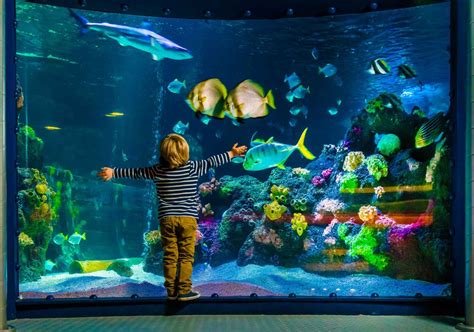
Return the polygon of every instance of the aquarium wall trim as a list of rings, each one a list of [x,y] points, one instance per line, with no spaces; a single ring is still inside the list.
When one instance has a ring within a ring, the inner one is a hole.
[[[315,17],[333,15],[358,14],[371,11],[396,9],[438,3],[447,0],[376,0],[372,1],[362,0],[340,1],[331,0],[317,1],[295,0],[291,1],[277,0],[270,2],[266,1],[238,0],[224,1],[188,0],[178,2],[169,0],[152,2],[145,0],[136,0],[128,2],[120,0],[105,1],[101,0],[80,0],[76,1],[66,0],[28,0],[37,3],[73,8],[107,12],[125,13],[135,15],[162,17],[194,19],[223,19],[227,20],[246,19],[276,19],[292,17]]]
[[[7,308],[7,319],[14,319],[16,311],[15,303],[18,293],[18,277],[17,272],[19,267],[18,263],[16,247],[17,214],[16,199],[17,188],[16,183],[17,179],[16,148],[16,134],[17,120],[15,102],[15,81],[16,67],[15,62],[16,56],[15,1],[1,1],[3,37],[2,43],[3,49],[3,93],[2,95],[4,102],[2,109],[3,119],[1,125],[5,148],[2,152],[4,158],[1,169],[1,177],[6,179],[5,187],[0,188],[5,195],[1,201],[6,201],[6,209],[2,209],[6,218],[6,224],[0,229],[6,240],[2,244],[2,250],[1,254],[3,258],[8,258],[2,263],[6,264],[6,271],[2,274],[4,285],[2,282],[2,291],[6,286]]]
[[[459,315],[459,311],[457,311],[454,298],[425,298],[421,297],[413,298],[405,297],[395,298],[367,297],[356,298],[331,296],[314,298],[308,297],[261,297],[257,296],[220,298],[216,296],[212,298],[202,298],[197,301],[184,304],[178,302],[174,303],[161,299],[146,298],[134,299],[74,299],[28,300],[17,304],[17,318],[44,318],[94,316],[149,315],[172,315],[247,314],[321,314],[354,315],[360,314],[373,315]]]

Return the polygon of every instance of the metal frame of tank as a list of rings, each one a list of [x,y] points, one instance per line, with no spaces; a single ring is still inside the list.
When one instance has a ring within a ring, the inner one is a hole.
[[[119,298],[18,300],[18,283],[17,212],[16,196],[17,190],[16,136],[17,124],[14,93],[15,87],[15,37],[15,0],[4,0],[5,30],[4,34],[5,90],[6,105],[5,110],[6,165],[7,175],[7,225],[0,224],[3,233],[6,227],[7,241],[7,261],[8,319],[42,317],[170,314],[337,314],[462,315],[466,312],[466,323],[464,327],[468,329],[474,324],[473,290],[468,280],[472,280],[474,274],[471,262],[472,252],[472,225],[470,188],[467,184],[471,181],[470,153],[467,149],[470,143],[471,131],[468,112],[471,92],[466,87],[469,81],[467,75],[470,65],[469,27],[470,0],[452,0],[451,5],[451,105],[455,110],[453,156],[453,201],[452,228],[454,261],[453,266],[453,296],[449,297],[371,297],[298,297],[291,294],[287,297],[222,297],[204,298],[192,303],[172,304],[161,298]],[[135,0],[131,8],[122,1],[79,0],[74,3],[75,7],[131,14],[140,14],[140,10],[146,9],[146,15],[177,17],[242,19],[302,16],[319,16],[333,14],[361,13],[368,10],[401,8],[421,3],[414,0],[385,0],[382,8],[373,8],[374,1],[358,1],[344,2],[350,7],[341,8],[337,6],[340,1],[328,0],[313,2],[294,0],[291,8],[282,0],[275,0],[262,6],[257,1],[227,1],[223,7],[210,12],[205,1],[183,0],[177,11],[167,11],[167,4],[174,6],[173,1],[154,2],[152,8],[147,0]],[[71,6],[71,0],[33,0],[32,2],[62,6]],[[308,4],[315,7],[308,10]]]

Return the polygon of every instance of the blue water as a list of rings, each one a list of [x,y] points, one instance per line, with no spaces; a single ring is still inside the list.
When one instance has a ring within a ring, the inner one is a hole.
[[[151,55],[129,47],[122,47],[115,41],[94,31],[81,35],[77,24],[65,8],[35,5],[19,1],[17,7],[19,25],[17,31],[18,73],[25,97],[25,105],[19,116],[19,122],[32,127],[45,144],[40,155],[42,167],[53,166],[60,170],[70,170],[74,176],[69,193],[63,189],[63,207],[51,232],[70,234],[77,230],[87,233],[87,239],[65,255],[71,260],[100,260],[143,256],[146,251],[144,233],[158,228],[154,187],[149,183],[126,180],[105,185],[94,177],[102,166],[130,167],[147,166],[158,162],[158,142],[180,121],[190,124],[185,136],[191,146],[191,159],[200,159],[230,149],[235,142],[249,145],[252,134],[257,132],[259,137],[293,145],[307,126],[308,130],[305,145],[318,157],[326,144],[339,144],[367,102],[383,92],[389,92],[399,97],[406,112],[418,105],[429,117],[449,110],[449,3],[357,15],[266,21],[215,21],[148,18],[153,30],[191,51],[194,59],[153,61]],[[449,278],[434,281],[415,280],[405,277],[411,273],[349,274],[334,276],[306,272],[299,267],[282,264],[237,266],[237,253],[211,268],[197,246],[199,258],[193,279],[196,285],[220,282],[254,285],[279,295],[295,294],[325,296],[332,292],[349,296],[367,296],[374,292],[389,296],[412,295],[416,293],[439,296],[450,283]],[[250,119],[236,127],[230,119],[213,120],[207,125],[199,121],[185,102],[187,93],[196,83],[212,77],[218,77],[230,89],[243,80],[252,79],[273,92],[277,108],[263,119]],[[144,272],[141,265],[133,267],[134,277],[119,277],[112,271],[70,276],[65,268],[42,274],[39,281],[23,280],[20,292],[73,292],[95,288],[105,288],[130,283],[146,282],[161,287],[163,279],[160,275]],[[136,16],[80,11],[90,22],[106,22],[139,27],[145,18]],[[284,97],[289,89],[283,78],[295,71],[311,92],[303,99],[291,103]],[[228,164],[216,170],[216,177],[249,175],[266,182],[273,171],[248,172],[236,164]],[[392,68],[391,75],[370,75],[367,71],[370,61],[383,57]],[[434,234],[434,252],[445,252],[447,225],[443,223]],[[232,202],[216,196],[213,201],[217,226]],[[404,63],[411,64],[419,76],[409,81],[397,76],[397,66]],[[47,250],[46,257],[58,263],[61,249],[48,239],[42,248]],[[173,79],[186,80],[187,88],[179,94],[172,93],[166,88]],[[306,167],[309,161],[294,153],[285,164],[290,167]],[[319,68],[329,63],[337,67],[337,75],[327,78],[317,73]],[[32,167],[34,150],[26,147],[23,168]],[[289,114],[293,105],[307,106],[308,116]],[[104,115],[113,112],[125,113],[123,117],[109,118]],[[57,192],[57,180],[53,175],[47,179]],[[432,199],[429,195],[421,194],[407,199]],[[336,116],[327,112],[332,107],[339,108]],[[44,126],[58,126],[61,130],[49,131]],[[316,61],[311,54],[315,47],[319,55]],[[241,241],[252,238],[250,229]],[[311,199],[314,207],[322,199]],[[30,266],[32,258],[21,263]],[[402,195],[391,198],[394,203],[399,199]],[[424,254],[423,249],[409,247]]]

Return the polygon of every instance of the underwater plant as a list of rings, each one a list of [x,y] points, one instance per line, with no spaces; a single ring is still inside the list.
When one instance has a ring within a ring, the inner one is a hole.
[[[388,164],[384,157],[382,155],[378,154],[374,154],[374,155],[369,156],[365,161],[369,174],[372,175],[378,182],[382,177],[386,177],[388,174]]]
[[[376,207],[369,205],[365,205],[367,206],[361,206],[359,209],[358,215],[361,220],[365,223],[373,223],[377,217],[378,213]]]
[[[275,199],[272,203],[263,205],[264,212],[266,216],[269,220],[274,221],[280,219],[282,216],[287,210],[286,206],[280,205]]]
[[[286,204],[287,200],[287,196],[289,192],[289,188],[286,187],[282,185],[276,186],[277,185],[273,185],[271,188],[270,198],[273,200],[275,200],[279,203]]]
[[[376,134],[376,136],[377,150],[383,155],[388,157],[392,155],[400,150],[401,142],[398,136],[394,134]]]
[[[291,226],[294,231],[299,235],[297,236],[302,236],[303,232],[306,230],[307,226],[307,224],[305,216],[300,213],[295,213],[292,219],[291,220]]]
[[[304,198],[299,198],[291,200],[290,204],[293,209],[293,210],[298,211],[304,212],[307,211],[308,208],[307,203],[308,203],[307,199],[303,197]]]
[[[343,174],[340,180],[340,186],[339,191],[342,192],[355,193],[355,190],[359,187],[359,183],[358,178],[356,174],[352,172],[351,172]]]
[[[354,171],[355,170],[363,163],[365,159],[365,155],[360,151],[352,151],[347,154],[344,160],[343,166],[343,170],[350,172]]]

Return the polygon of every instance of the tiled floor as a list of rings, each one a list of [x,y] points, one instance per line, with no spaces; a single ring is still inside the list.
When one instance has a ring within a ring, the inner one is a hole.
[[[255,332],[262,331],[274,332],[285,331],[297,332],[330,331],[342,331],[346,332],[359,331],[369,332],[374,331],[388,332],[393,331],[399,332],[448,331],[456,331],[454,327],[461,319],[451,317],[403,316],[347,316],[325,315],[318,316],[312,315],[277,316],[249,315],[223,315],[219,316],[152,316],[71,318],[41,319],[24,319],[8,322],[20,332],[40,332],[44,331],[53,332],[73,332],[77,331],[92,332],[122,332],[161,331],[174,332],[187,331],[198,332],[202,331],[211,332],[229,332],[236,331],[240,332],[249,331]]]

